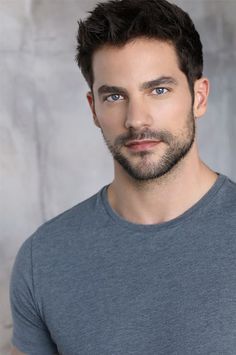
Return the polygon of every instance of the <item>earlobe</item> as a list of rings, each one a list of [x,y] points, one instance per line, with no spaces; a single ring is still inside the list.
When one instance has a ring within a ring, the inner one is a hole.
[[[87,98],[90,108],[92,112],[94,122],[96,126],[100,128],[100,125],[98,120],[97,117],[95,110],[94,99],[92,92],[88,92],[87,94]]]
[[[206,78],[201,78],[195,82],[194,89],[194,115],[197,119],[198,118],[204,115],[206,111],[209,92],[209,80]]]

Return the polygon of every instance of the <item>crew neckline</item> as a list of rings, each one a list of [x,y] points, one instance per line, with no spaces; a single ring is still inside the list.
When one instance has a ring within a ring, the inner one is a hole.
[[[191,207],[180,215],[168,221],[155,224],[140,224],[131,222],[125,219],[115,212],[111,206],[108,200],[107,191],[109,185],[104,186],[100,191],[100,195],[103,207],[104,207],[105,211],[109,216],[114,223],[129,229],[133,231],[150,231],[154,230],[156,231],[175,226],[190,218],[195,212],[208,204],[221,188],[225,182],[227,178],[225,175],[217,173],[218,176],[215,182],[209,190]]]

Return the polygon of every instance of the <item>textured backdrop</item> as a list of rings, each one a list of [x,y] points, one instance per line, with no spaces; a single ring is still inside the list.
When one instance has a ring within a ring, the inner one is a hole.
[[[6,355],[10,344],[11,324],[8,297],[9,275],[15,255],[21,243],[43,222],[94,193],[103,185],[109,182],[112,176],[112,162],[105,148],[99,132],[93,124],[85,98],[87,87],[74,61],[77,20],[98,1],[91,0],[0,0],[0,234],[0,355]],[[205,73],[211,80],[211,92],[208,113],[199,123],[199,144],[202,157],[214,170],[224,172],[236,181],[235,146],[236,120],[235,116],[236,106],[236,0],[175,0],[180,5],[190,13],[202,37],[205,56]]]

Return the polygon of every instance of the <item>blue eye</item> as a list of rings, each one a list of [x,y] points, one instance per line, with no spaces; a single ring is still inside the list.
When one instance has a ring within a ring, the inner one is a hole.
[[[104,99],[109,102],[113,102],[121,100],[123,100],[123,96],[118,94],[113,94],[109,96]]]
[[[168,89],[161,87],[157,88],[156,88],[153,90],[154,94],[161,95],[162,95],[168,92]]]

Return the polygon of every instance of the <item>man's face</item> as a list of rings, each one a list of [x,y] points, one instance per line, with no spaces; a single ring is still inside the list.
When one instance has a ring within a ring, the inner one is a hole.
[[[89,93],[88,97],[93,113],[95,122],[101,129],[106,143],[115,161],[116,166],[127,173],[136,180],[149,180],[160,177],[172,169],[190,150],[194,142],[195,134],[195,122],[192,104],[192,99],[186,77],[179,69],[176,54],[173,45],[153,39],[140,38],[120,47],[105,46],[94,54],[93,63],[94,82],[93,89],[93,98]]]

